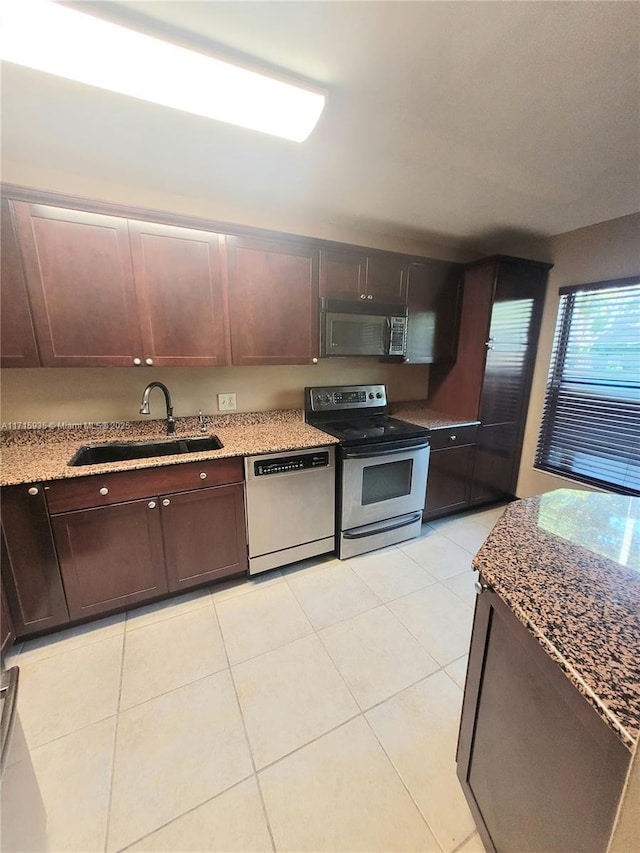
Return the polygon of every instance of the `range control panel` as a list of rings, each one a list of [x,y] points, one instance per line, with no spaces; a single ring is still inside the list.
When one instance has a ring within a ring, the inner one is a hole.
[[[318,387],[305,389],[305,404],[308,411],[316,412],[367,409],[386,406],[386,388],[384,384],[377,385],[339,386]]]
[[[321,451],[304,454],[298,454],[287,457],[268,458],[254,462],[254,476],[265,476],[275,474],[279,474],[302,470],[329,466],[329,451]]]

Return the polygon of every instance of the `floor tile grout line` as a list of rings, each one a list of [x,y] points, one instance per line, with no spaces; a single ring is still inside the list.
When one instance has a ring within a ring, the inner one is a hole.
[[[188,615],[207,608],[214,603],[210,600],[205,602],[200,606],[191,608],[182,612],[176,613],[169,613],[162,618],[156,619],[142,625],[133,626],[129,629],[125,628],[125,633],[134,633],[137,631],[145,629],[179,617]],[[136,611],[132,610],[127,612],[128,617],[130,613],[135,615]]]
[[[376,733],[365,713],[363,715],[365,722],[376,741],[380,747],[400,782],[416,809],[421,819],[436,842],[437,848],[433,853],[446,853],[439,841],[435,833],[431,827],[428,821],[407,785],[402,775]],[[423,852],[428,853],[428,851]]]
[[[255,776],[255,773],[251,773],[208,799],[198,803],[179,815],[175,816],[141,836],[136,838],[114,852],[117,853],[123,853],[128,850],[134,845],[153,835],[155,833],[188,815],[205,805],[213,801],[251,779]]]
[[[478,834],[476,829],[475,829],[450,853],[456,853],[470,841],[474,836]]]
[[[32,660],[28,660],[27,657],[32,650],[23,648],[18,654],[14,663],[20,666],[27,666],[39,663],[69,652],[77,651],[107,640],[112,640],[124,635],[124,629],[122,632],[118,631],[110,635],[99,637],[94,637],[87,642],[73,645],[71,648],[57,650],[49,654],[44,655],[41,657],[36,657]],[[56,637],[55,633],[47,636]],[[23,645],[29,642],[27,639]],[[58,642],[65,642],[63,639]],[[24,659],[20,663],[20,658]]]
[[[272,848],[275,853],[276,847],[270,820],[258,774],[252,747],[244,714],[232,668],[230,662],[222,630],[222,626],[220,625],[220,632],[223,639],[223,647],[238,709],[244,733],[245,740],[253,770],[253,774],[259,794],[263,813]],[[219,624],[220,622],[215,601],[212,601],[216,617]]]
[[[120,674],[117,699],[112,756],[111,761],[111,767],[109,791],[107,806],[105,836],[103,850],[107,853],[111,828],[111,809],[112,807],[116,765],[116,757],[119,725],[120,721],[120,704],[122,692],[126,646],[126,630],[122,638],[122,645],[120,665]],[[126,627],[127,614],[125,614],[124,626]]]

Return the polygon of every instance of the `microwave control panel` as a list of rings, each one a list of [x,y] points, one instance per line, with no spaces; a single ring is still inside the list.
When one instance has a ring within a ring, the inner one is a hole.
[[[377,408],[386,406],[386,388],[384,384],[378,385],[346,386],[333,386],[310,388],[305,389],[306,398],[305,403],[308,409],[313,412],[351,410]]]

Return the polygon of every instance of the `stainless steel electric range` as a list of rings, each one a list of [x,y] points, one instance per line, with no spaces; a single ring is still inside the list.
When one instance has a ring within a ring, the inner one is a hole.
[[[336,519],[338,556],[342,559],[419,536],[425,497],[429,454],[429,429],[390,417],[387,413],[386,386],[380,385],[305,387],[305,419],[307,423],[338,438],[337,503]]]

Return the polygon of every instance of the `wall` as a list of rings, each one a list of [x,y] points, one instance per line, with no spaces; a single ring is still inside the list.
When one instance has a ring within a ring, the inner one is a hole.
[[[26,422],[71,422],[130,420],[145,419],[138,413],[142,393],[147,383],[156,380],[164,382],[170,389],[176,417],[194,414],[200,409],[207,414],[217,414],[217,393],[235,392],[237,396],[237,411],[255,411],[303,407],[303,388],[308,385],[376,383],[386,382],[390,400],[426,399],[429,367],[422,365],[402,365],[380,364],[377,359],[324,359],[317,365],[215,368],[64,368],[6,369],[2,371],[0,416],[3,424]],[[164,417],[164,402],[160,392],[154,391],[151,397],[151,417]]]
[[[583,488],[578,484],[561,477],[535,470],[533,465],[542,413],[559,301],[559,288],[563,286],[640,275],[640,214],[633,214],[553,237],[546,241],[538,241],[512,245],[502,251],[506,253],[555,263],[550,273],[524,439],[517,491],[518,497],[526,497],[559,488]]]

